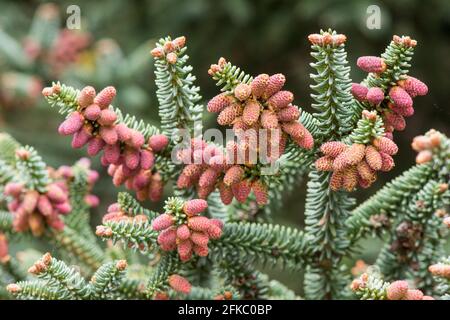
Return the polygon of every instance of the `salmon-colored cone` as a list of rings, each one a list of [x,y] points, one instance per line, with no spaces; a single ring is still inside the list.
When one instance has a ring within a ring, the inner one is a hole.
[[[99,92],[94,99],[94,103],[98,104],[102,109],[109,107],[109,106],[116,95],[116,90],[113,86],[108,86]]]
[[[158,231],[160,231],[166,229],[174,224],[174,220],[172,216],[168,214],[165,213],[160,215],[153,220],[152,225],[153,230]]]
[[[168,282],[171,288],[177,292],[185,294],[189,294],[191,290],[191,285],[189,281],[185,278],[179,275],[175,274],[174,274],[170,276],[169,277]]]
[[[231,97],[224,93],[221,93],[210,100],[207,105],[207,110],[210,112],[216,113],[220,112],[230,105],[232,101]]]
[[[352,83],[351,91],[354,97],[359,101],[365,101],[369,89],[365,86],[357,83]]]
[[[387,287],[386,292],[388,300],[401,300],[406,296],[408,289],[408,284],[407,282],[402,280],[403,281],[397,281],[393,282]]]
[[[149,138],[149,145],[151,149],[155,152],[159,152],[166,148],[169,143],[169,140],[167,136],[162,134],[156,134],[158,135],[154,135]]]
[[[190,217],[197,215],[205,211],[208,207],[208,205],[206,201],[201,199],[194,199],[188,201],[184,204],[183,209],[184,213]]]
[[[284,75],[280,73],[272,75],[268,78],[267,84],[263,92],[262,96],[265,100],[269,98],[277,92],[281,90],[281,89],[284,85],[286,80]]]
[[[263,205],[267,204],[268,200],[268,189],[266,185],[261,181],[259,180],[257,180],[252,183],[252,190],[255,196],[256,200],[259,205]]]
[[[357,62],[357,66],[364,71],[370,73],[380,73],[385,71],[386,69],[386,65],[383,59],[379,57],[373,56],[363,56],[358,58]]]
[[[257,98],[261,97],[263,94],[266,87],[268,83],[269,77],[269,75],[265,74],[261,74],[257,76],[256,76],[251,83],[251,90],[253,95]]]

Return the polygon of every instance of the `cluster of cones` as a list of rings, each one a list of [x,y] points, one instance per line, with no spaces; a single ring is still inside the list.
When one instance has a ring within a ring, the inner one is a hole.
[[[221,220],[208,218],[199,215],[206,210],[208,206],[206,201],[201,199],[194,199],[185,202],[181,209],[174,212],[168,211],[160,215],[152,221],[152,226],[153,230],[160,232],[157,240],[162,250],[167,251],[177,250],[181,261],[188,261],[194,253],[199,256],[203,257],[208,255],[208,243],[210,239],[218,239],[222,234],[223,224]]]
[[[189,147],[179,151],[177,156],[179,161],[186,164],[177,180],[177,187],[183,189],[195,187],[200,198],[205,199],[217,188],[219,191],[222,202],[227,205],[231,203],[233,198],[242,203],[246,201],[252,190],[259,205],[267,204],[268,194],[267,186],[257,177],[252,177],[250,164],[243,164],[239,163],[240,153],[245,159],[246,150],[241,150],[239,145],[233,141],[228,143],[225,154],[220,148],[213,145],[208,145],[205,141],[198,139],[192,139]]]
[[[73,135],[72,148],[80,148],[87,145],[87,151],[90,156],[94,156],[103,151],[101,158],[102,165],[109,166],[108,172],[113,178],[113,183],[117,186],[124,184],[129,189],[136,191],[138,199],[142,201],[148,198],[155,202],[161,198],[163,190],[163,184],[160,174],[152,171],[155,160],[155,153],[161,151],[168,145],[169,141],[165,135],[153,135],[147,141],[142,133],[137,130],[130,128],[125,123],[117,123],[118,117],[110,105],[116,94],[115,87],[107,87],[97,94],[93,87],[87,86],[81,90],[77,99],[78,105],[77,110],[71,113],[58,129],[59,133],[63,135]],[[44,97],[59,93],[61,88],[57,85],[43,89]]]
[[[65,227],[60,215],[67,215],[71,210],[71,206],[69,202],[68,193],[58,182],[50,183],[47,187],[46,193],[39,193],[39,191],[27,189],[23,183],[11,182],[5,185],[4,194],[13,198],[8,204],[8,210],[14,215],[13,226],[14,230],[18,232],[22,232],[30,230],[34,236],[40,236],[44,233],[46,225],[56,230],[61,230]]]
[[[99,175],[97,171],[90,169],[91,161],[87,158],[81,158],[76,164],[83,166],[87,173],[87,190],[88,194],[85,195],[84,200],[86,204],[90,207],[96,207],[100,204],[100,199],[95,195],[91,193],[92,189],[99,178]],[[63,165],[57,169],[49,168],[49,176],[55,181],[61,180],[66,183],[59,182],[59,186],[66,192],[68,192],[68,185],[70,181],[74,179],[74,171],[73,167]]]
[[[419,164],[427,163],[433,159],[433,150],[438,149],[441,145],[442,138],[442,134],[432,129],[424,135],[421,135],[414,138],[411,145],[414,150],[418,152],[416,159],[416,163]]]
[[[392,134],[394,130],[401,131],[405,129],[406,124],[405,117],[411,117],[414,113],[413,102],[412,98],[428,94],[428,87],[422,81],[410,76],[405,76],[405,78],[399,81],[394,85],[390,85],[386,88],[374,87],[368,87],[363,84],[353,83],[351,91],[354,97],[361,102],[365,102],[376,108],[381,108],[385,129],[388,137],[392,138]],[[357,64],[363,71],[376,74],[379,77],[390,68],[383,58],[375,56],[364,56],[357,59]],[[399,38],[401,37],[394,36],[394,42],[404,45],[410,46],[416,43],[408,37]]]
[[[154,58],[159,59],[165,58],[168,63],[174,65],[177,61],[178,57],[176,53],[176,51],[181,49],[185,46],[186,42],[186,37],[182,36],[174,39],[175,40],[167,41],[163,44],[165,45],[159,45],[150,52],[151,54]]]
[[[279,73],[270,76],[266,74],[260,74],[253,79],[250,84],[241,83],[236,86],[233,93],[221,93],[209,101],[207,108],[209,112],[219,113],[217,120],[220,125],[227,126],[232,126],[235,132],[253,129],[257,132],[261,129],[272,130],[280,130],[277,145],[285,146],[288,135],[296,144],[305,149],[312,149],[314,142],[313,137],[307,129],[298,121],[300,114],[298,107],[292,104],[294,96],[290,91],[282,90],[285,83],[285,76]],[[213,75],[221,70],[226,64],[225,59],[221,58],[218,63],[211,66],[209,73]],[[280,155],[284,152],[284,146],[282,148]]]
[[[434,297],[424,295],[421,290],[409,288],[408,282],[403,280],[399,280],[391,283],[386,289],[386,298],[389,300],[434,300]],[[355,291],[362,289],[365,287],[369,279],[369,275],[367,273],[363,273],[359,278],[354,280],[351,285],[352,290]]]
[[[332,141],[324,143],[319,149],[325,155],[315,161],[315,165],[318,171],[333,171],[330,181],[330,188],[335,191],[342,189],[351,192],[358,184],[363,188],[369,187],[376,179],[376,171],[382,171],[386,172],[391,170],[395,165],[392,156],[398,152],[398,147],[393,141],[386,137],[381,137],[373,139],[371,144],[367,145],[355,143],[350,145],[337,141]]]

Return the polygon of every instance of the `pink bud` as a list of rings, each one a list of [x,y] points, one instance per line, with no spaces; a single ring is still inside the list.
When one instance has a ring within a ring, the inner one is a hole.
[[[235,120],[238,117],[242,115],[243,111],[243,109],[241,105],[237,104],[232,104],[221,111],[218,116],[217,119],[218,124],[223,126],[227,125],[231,125]]]
[[[241,83],[237,85],[234,90],[234,94],[237,99],[241,101],[244,101],[248,99],[251,93],[251,89],[250,86],[244,83]]]
[[[395,142],[385,137],[379,137],[381,138],[374,139],[373,144],[379,151],[386,153],[389,155],[395,155],[398,151],[398,147],[395,143]]]
[[[427,94],[428,92],[428,88],[426,84],[419,80],[413,77],[409,76],[404,80],[399,80],[399,85],[413,98],[417,96],[422,96]]]
[[[53,212],[53,208],[51,203],[49,199],[44,195],[40,195],[38,200],[37,207],[41,214],[45,216],[51,216]]]
[[[189,228],[186,224],[183,224],[177,228],[177,238],[179,238],[181,240],[185,240],[189,238],[191,234]]]
[[[384,99],[384,93],[381,89],[377,87],[372,87],[374,88],[370,88],[367,93],[366,98],[369,103],[373,105],[377,105],[381,103]]]
[[[303,128],[303,135],[301,138],[297,138],[293,137],[294,140],[298,146],[302,148],[307,150],[311,150],[313,148],[314,144],[314,139],[310,132],[305,128]]]
[[[104,156],[106,161],[110,164],[116,164],[119,162],[120,156],[120,146],[117,142],[116,144],[110,145],[106,145],[104,149]]]
[[[331,157],[327,156],[325,156],[318,158],[315,162],[315,166],[318,171],[332,171],[333,169],[333,160]]]
[[[84,123],[84,117],[78,112],[76,111],[71,113],[67,119],[61,124],[58,130],[59,133],[65,135],[71,135],[80,130]]]
[[[67,195],[60,187],[55,184],[49,184],[47,188],[47,192],[46,194],[50,201],[56,204],[58,204],[63,203],[67,201]]]
[[[259,180],[257,180],[252,183],[252,190],[255,196],[256,200],[259,205],[263,205],[267,204],[268,200],[268,192],[267,187],[264,183]]]
[[[159,135],[154,135],[149,138],[149,145],[151,149],[155,152],[159,152],[163,150],[168,145],[169,141],[168,137],[166,135],[162,134],[157,134]]]
[[[177,186],[179,189],[183,189],[188,188],[193,185],[191,184],[193,183],[191,179],[191,178],[184,174],[180,174],[177,180]]]
[[[192,256],[193,249],[193,245],[191,241],[192,240],[187,240],[180,241],[178,244],[177,250],[181,261],[185,262],[189,260]]]
[[[401,131],[405,129],[406,125],[406,123],[404,117],[396,113],[392,112],[386,112],[385,115],[386,123],[384,124],[392,126],[395,130]]]
[[[118,140],[118,135],[114,127],[109,127],[101,126],[99,132],[101,137],[107,144],[112,145],[116,144]]]
[[[157,171],[152,177],[148,192],[149,199],[154,202],[156,202],[160,200],[163,194],[163,187],[164,187],[162,179],[159,173]]]
[[[357,66],[363,70],[364,71],[370,73],[380,73],[385,71],[387,66],[382,58],[374,56],[363,56],[357,59]]]
[[[87,153],[91,156],[95,156],[96,155],[102,150],[105,145],[105,143],[103,139],[99,136],[97,136],[89,140],[87,149]]]
[[[90,194],[88,196],[87,194],[84,198],[85,203],[90,207],[94,208],[98,206],[100,204],[100,200],[97,196]]]
[[[126,149],[124,153],[125,164],[129,169],[133,170],[137,168],[140,162],[140,154],[139,150],[131,149]]]
[[[277,117],[279,121],[286,122],[294,121],[298,120],[299,116],[300,116],[300,112],[297,106],[291,105],[281,110],[277,113]]]
[[[210,112],[216,113],[220,112],[230,105],[232,100],[230,96],[229,96],[224,93],[220,93],[222,94],[217,95],[210,100],[207,105],[207,110]]]
[[[54,206],[56,210],[57,210],[62,214],[66,214],[70,213],[72,209],[69,203],[67,202],[62,202],[64,203],[57,204]]]
[[[112,204],[108,206],[107,211],[107,212],[111,212],[120,211],[120,207],[118,203],[112,203]]]
[[[174,274],[169,277],[169,284],[172,288],[175,291],[180,293],[189,294],[191,290],[191,285],[187,279],[181,276]]]
[[[214,239],[218,239],[221,237],[222,233],[223,224],[220,220],[216,219],[210,219],[210,226],[207,232],[210,238]],[[219,221],[220,223],[220,224],[216,222]]]
[[[258,121],[262,107],[258,102],[253,100],[249,100],[246,104],[243,111],[242,120],[245,124],[250,126],[254,124]]]
[[[116,90],[113,86],[108,86],[99,92],[94,99],[94,103],[98,104],[102,110],[103,109],[108,108],[114,98],[115,98],[116,94]]]
[[[162,230],[158,236],[157,241],[159,244],[162,250],[166,251],[170,251],[175,249],[176,247],[176,230],[173,228],[169,228]]]
[[[101,112],[101,110],[99,106],[95,104],[91,104],[85,109],[83,113],[86,119],[93,121],[97,120],[100,116]]]
[[[129,145],[137,149],[141,148],[144,144],[145,143],[145,139],[143,135],[143,134],[136,130],[130,129],[130,138]]]
[[[3,262],[8,260],[9,255],[8,242],[5,235],[2,233],[0,233],[0,263],[4,263]],[[10,292],[12,291],[10,290],[9,290]]]
[[[78,131],[74,134],[72,140],[71,145],[73,149],[81,148],[88,143],[92,136],[91,129],[93,128],[89,125],[85,125]]]
[[[374,147],[370,145],[366,147],[365,152],[365,158],[367,162],[367,163],[373,170],[377,171],[381,169],[382,167],[382,158],[381,154],[377,151],[375,147]]]
[[[64,228],[64,223],[58,215],[54,215],[50,218],[47,218],[47,222],[50,227],[58,231],[62,231]]]
[[[298,122],[294,121],[290,122],[288,122],[282,123],[282,128],[284,132],[285,132],[293,138],[291,139],[297,140],[301,139],[304,135],[306,130],[303,125]]]
[[[408,290],[408,283],[405,281],[395,281],[388,286],[386,290],[388,300],[400,300],[404,298]]]
[[[184,204],[183,209],[184,213],[190,217],[197,215],[205,211],[208,207],[208,205],[206,201],[201,199],[194,199],[188,201]]]
[[[203,216],[193,216],[195,217],[190,217],[188,220],[188,227],[192,230],[196,231],[200,231],[207,232],[207,231],[209,227],[210,223],[209,219]]]
[[[404,300],[422,300],[423,296],[424,296],[422,292],[422,291],[415,289],[410,289],[408,290],[407,290],[406,294],[403,299]]]
[[[429,162],[432,160],[433,156],[432,152],[428,150],[422,150],[424,151],[420,151],[416,157],[416,162],[417,164],[421,164]]]
[[[206,246],[208,245],[209,239],[208,235],[202,232],[193,232],[190,238],[193,243],[199,246]]]
[[[222,201],[225,205],[227,205],[231,203],[233,199],[233,194],[231,188],[232,187],[227,186],[223,183],[220,183],[219,185],[219,189],[220,197]]]
[[[22,183],[15,182],[11,182],[7,184],[6,185],[4,189],[4,194],[9,196],[18,197],[21,193],[24,187],[24,184]]]
[[[97,121],[100,125],[105,126],[111,126],[117,119],[117,114],[112,110],[108,108],[109,109],[105,109],[101,110],[100,116],[98,120]]]
[[[394,104],[400,109],[407,109],[412,108],[413,104],[412,98],[410,96],[404,89],[398,86],[396,86],[391,88],[389,92],[389,96]]]
[[[389,155],[383,152],[380,152],[380,153],[382,160],[382,165],[380,170],[384,172],[387,172],[391,170],[395,165],[393,158]]]
[[[349,146],[342,142],[336,141],[331,141],[323,144],[320,148],[321,152],[326,155],[334,158],[338,156],[341,153],[348,148],[348,147]]]
[[[265,74],[261,74],[256,77],[253,80],[251,84],[251,90],[253,95],[257,98],[261,97],[262,96],[267,85],[269,79],[269,75]]]
[[[117,132],[119,140],[122,142],[129,141],[127,140],[131,139],[131,129],[129,129],[124,123],[120,123],[116,125],[115,128]]]
[[[160,215],[153,220],[152,225],[153,230],[158,231],[160,231],[166,229],[174,224],[174,220],[172,216],[168,214],[165,213]]]
[[[245,173],[243,168],[239,165],[235,165],[228,169],[225,174],[223,181],[224,181],[225,185],[230,186],[239,182],[243,179]]]
[[[79,105],[83,108],[87,107],[91,104],[93,103],[96,93],[94,88],[91,86],[85,86],[80,92],[77,99]]]
[[[216,182],[219,175],[219,172],[216,170],[212,168],[209,168],[205,170],[201,175],[198,182],[199,187],[209,187],[215,185]]]
[[[278,91],[269,98],[267,102],[270,107],[276,110],[279,110],[286,107],[292,102],[294,97],[291,91]]]
[[[268,81],[262,96],[263,96],[264,100],[269,98],[276,93],[281,90],[281,89],[284,85],[285,81],[286,80],[284,75],[280,73],[279,73],[269,77]]]
[[[278,119],[275,113],[269,110],[264,110],[261,114],[261,126],[266,129],[274,129],[278,128]]]
[[[153,152],[152,152],[148,150],[141,150],[140,153],[140,166],[141,168],[146,170],[152,168],[155,162],[155,158]]]
[[[231,186],[233,194],[237,201],[241,203],[245,203],[251,191],[251,184],[249,180],[248,179],[239,182]]]
[[[359,101],[365,101],[368,92],[368,88],[366,86],[356,83],[352,83],[352,86],[351,91],[354,97]]]
[[[202,257],[206,257],[208,255],[208,251],[209,251],[207,246],[202,246],[194,245],[194,251],[198,256]]]

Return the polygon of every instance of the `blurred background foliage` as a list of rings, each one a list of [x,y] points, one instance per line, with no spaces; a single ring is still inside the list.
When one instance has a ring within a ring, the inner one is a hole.
[[[295,93],[295,103],[310,111],[309,84],[310,62],[308,34],[317,32],[322,28],[332,28],[347,35],[347,48],[353,81],[359,82],[365,74],[354,66],[360,55],[380,55],[394,34],[409,35],[418,42],[410,73],[429,84],[429,95],[415,100],[416,114],[407,120],[407,130],[395,134],[400,148],[395,169],[379,177],[377,183],[367,190],[354,194],[361,200],[366,198],[386,182],[414,164],[415,155],[410,146],[411,138],[433,128],[450,135],[450,109],[447,105],[450,95],[450,0],[415,0],[377,1],[353,0],[343,1],[321,0],[221,0],[151,0],[105,1],[70,0],[58,2],[61,28],[68,16],[65,9],[74,3],[80,7],[82,32],[90,34],[90,43],[57,79],[42,74],[42,65],[28,73],[40,76],[44,85],[49,85],[52,80],[60,80],[75,86],[90,84],[98,89],[111,84],[119,88],[115,105],[152,123],[158,124],[157,108],[152,61],[149,52],[157,39],[166,35],[187,37],[188,52],[205,103],[219,91],[207,74],[208,66],[222,56],[251,74],[283,72],[287,78],[287,88]],[[72,162],[85,155],[84,151],[70,149],[69,138],[57,136],[56,129],[61,118],[44,103],[40,95],[35,102],[22,106],[0,106],[0,128],[12,134],[22,143],[35,146],[51,166],[56,166]],[[43,1],[12,1],[0,0],[0,28],[21,44],[28,32],[37,9]],[[281,212],[273,212],[273,221],[300,227],[303,219],[305,184],[288,196]],[[97,161],[93,163],[103,176],[95,191],[102,198],[102,204],[95,213],[93,224],[98,223],[106,206],[114,201],[118,190],[113,188],[109,178]],[[381,29],[369,30],[366,25],[369,5],[378,5],[381,9]],[[368,240],[363,243],[363,258],[372,263],[379,243]],[[25,71],[10,64],[0,55],[0,74]],[[214,118],[205,114],[206,126],[215,126]],[[276,276],[288,284],[290,275],[282,273]],[[299,282],[290,284],[292,288],[297,289]],[[162,204],[150,204],[156,208]]]

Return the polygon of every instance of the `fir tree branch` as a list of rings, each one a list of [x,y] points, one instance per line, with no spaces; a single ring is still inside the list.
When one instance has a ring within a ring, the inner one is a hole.
[[[168,288],[168,280],[169,276],[177,271],[179,266],[180,262],[178,258],[174,252],[163,253],[153,273],[150,277],[147,284],[147,295],[151,298],[153,298],[155,294],[160,293],[166,292]]]
[[[63,230],[59,232],[55,231],[49,234],[49,240],[55,244],[55,246],[64,252],[71,253],[71,256],[75,257],[77,261],[87,268],[92,272],[99,268],[105,258],[104,253],[97,243],[90,241],[66,225]]]
[[[199,88],[194,85],[195,77],[191,74],[192,66],[186,65],[189,57],[185,53],[187,49],[184,45],[184,39],[178,38],[173,41],[170,37],[158,40],[157,49],[167,52],[161,56],[155,56],[155,66],[156,84],[158,88],[156,93],[159,103],[159,114],[161,118],[161,127],[163,133],[172,138],[179,135],[178,129],[186,129],[190,132],[201,132],[201,118],[203,110],[203,106],[198,103],[202,97],[198,94]],[[183,41],[182,44],[177,45],[176,41]],[[171,51],[168,46],[175,46]],[[195,129],[194,124],[198,126]]]
[[[152,229],[150,223],[147,221],[143,222],[129,219],[130,220],[111,221],[113,220],[107,221],[101,226],[97,227],[97,235],[104,239],[111,239],[114,243],[118,241],[122,241],[124,246],[130,248],[137,249],[143,252],[154,250],[158,233]]]
[[[374,226],[378,225],[376,218],[390,218],[390,216],[402,203],[403,199],[409,195],[419,191],[429,179],[432,173],[432,168],[431,164],[421,164],[413,167],[405,172],[400,176],[388,183],[374,195],[353,210],[351,216],[347,218],[346,223],[348,230],[354,241],[363,236],[373,229]],[[383,214],[383,217],[378,216]]]
[[[222,237],[220,239],[212,242],[211,249],[211,257],[215,260],[226,260],[234,258],[238,258],[240,262],[245,261],[250,264],[256,262],[275,264],[280,261],[284,267],[297,270],[302,267],[309,253],[306,247],[307,241],[302,232],[294,229],[283,226],[270,224],[244,223],[228,223],[224,225]]]

